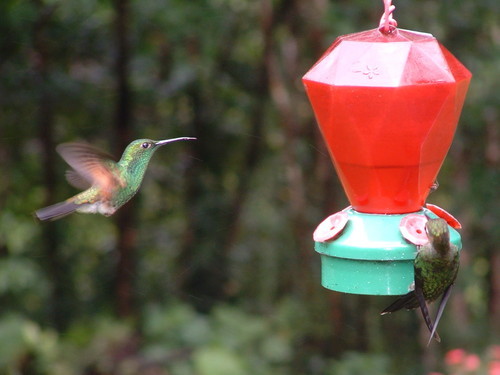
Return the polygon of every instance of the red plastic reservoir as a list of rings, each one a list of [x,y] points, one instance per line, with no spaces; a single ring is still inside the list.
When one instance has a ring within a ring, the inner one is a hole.
[[[472,74],[430,34],[397,29],[392,34],[385,34],[377,29],[339,37],[302,79],[335,167],[351,204],[355,210],[362,212],[393,214],[413,212],[421,209],[450,147]]]

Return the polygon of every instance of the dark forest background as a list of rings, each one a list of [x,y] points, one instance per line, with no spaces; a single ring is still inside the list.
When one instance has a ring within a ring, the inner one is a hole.
[[[1,0],[0,13],[0,374],[144,374],[148,375],[345,374],[497,374],[500,369],[500,233],[499,226],[500,94],[500,3],[496,0],[397,0],[395,17],[401,28],[430,32],[470,69],[474,75],[454,142],[439,176],[440,188],[429,199],[461,219],[464,248],[458,280],[439,329],[443,342],[425,347],[427,336],[417,312],[404,312],[382,317],[378,314],[393,298],[334,293],[320,287],[319,256],[313,251],[312,232],[322,219],[348,205],[322,141],[300,79],[338,35],[375,28],[383,10],[382,1],[366,0],[113,0]],[[160,139],[195,135],[199,141],[170,144],[155,154],[139,194],[113,217],[75,214],[56,222],[37,223],[31,215],[35,209],[65,199],[76,192],[64,180],[65,163],[54,150],[60,142],[84,139],[119,156],[129,141],[138,138]]]

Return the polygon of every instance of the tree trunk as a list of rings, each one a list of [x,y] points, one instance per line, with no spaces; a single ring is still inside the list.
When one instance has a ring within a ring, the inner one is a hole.
[[[114,65],[114,70],[116,82],[116,101],[114,125],[114,136],[116,146],[115,150],[117,154],[121,154],[132,138],[132,102],[129,78],[130,47],[129,36],[129,10],[130,4],[128,0],[114,0],[115,16],[115,35],[116,53]],[[135,267],[134,250],[136,242],[135,219],[134,205],[125,205],[116,213],[116,222],[118,233],[116,252],[118,257],[115,279],[116,300],[115,305],[118,316],[125,317],[134,314],[134,283]]]
[[[56,177],[55,172],[55,147],[53,138],[54,108],[54,101],[50,84],[50,53],[47,42],[48,38],[47,33],[54,9],[43,5],[42,1],[34,0],[38,13],[38,17],[35,23],[33,33],[33,47],[34,51],[33,67],[36,84],[38,91],[38,104],[37,121],[43,153],[43,181],[46,188],[45,205],[53,204],[55,200]],[[62,224],[58,222],[42,225],[43,240],[44,264],[51,286],[50,301],[48,305],[49,320],[54,327],[62,332],[67,326],[70,319],[72,308],[72,290],[71,273],[67,271],[67,266],[59,249],[58,232]]]

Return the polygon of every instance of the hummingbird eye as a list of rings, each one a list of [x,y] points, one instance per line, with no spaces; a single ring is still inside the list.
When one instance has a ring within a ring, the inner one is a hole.
[[[141,147],[145,149],[149,148],[151,145],[151,143],[145,142],[143,143],[142,143]]]

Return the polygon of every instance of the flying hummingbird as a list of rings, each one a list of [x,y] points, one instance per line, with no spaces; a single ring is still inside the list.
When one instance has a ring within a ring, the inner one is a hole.
[[[190,137],[181,137],[171,139],[156,141],[148,139],[135,140],[128,145],[119,161],[115,162],[112,157],[88,144],[78,142],[61,144],[56,149],[61,156],[73,169],[66,172],[66,178],[70,184],[84,191],[62,202],[38,210],[34,213],[39,220],[56,220],[74,212],[91,213],[98,213],[108,216],[113,214],[136,194],[141,184],[150,159],[156,150],[161,146],[176,141],[197,139]]]
[[[439,322],[447,302],[450,296],[452,287],[456,279],[459,267],[459,252],[457,246],[451,243],[448,225],[444,219],[440,218],[433,219],[431,218],[425,223],[425,230],[429,241],[427,244],[417,247],[418,251],[414,262],[415,284],[414,290],[402,296],[381,312],[382,315],[394,312],[403,308],[410,309],[420,308],[425,321],[428,328],[431,333],[428,343],[428,346],[433,337],[438,341],[441,341],[436,331]],[[434,301],[441,295],[443,295],[439,305],[435,321],[433,324],[426,304]]]

